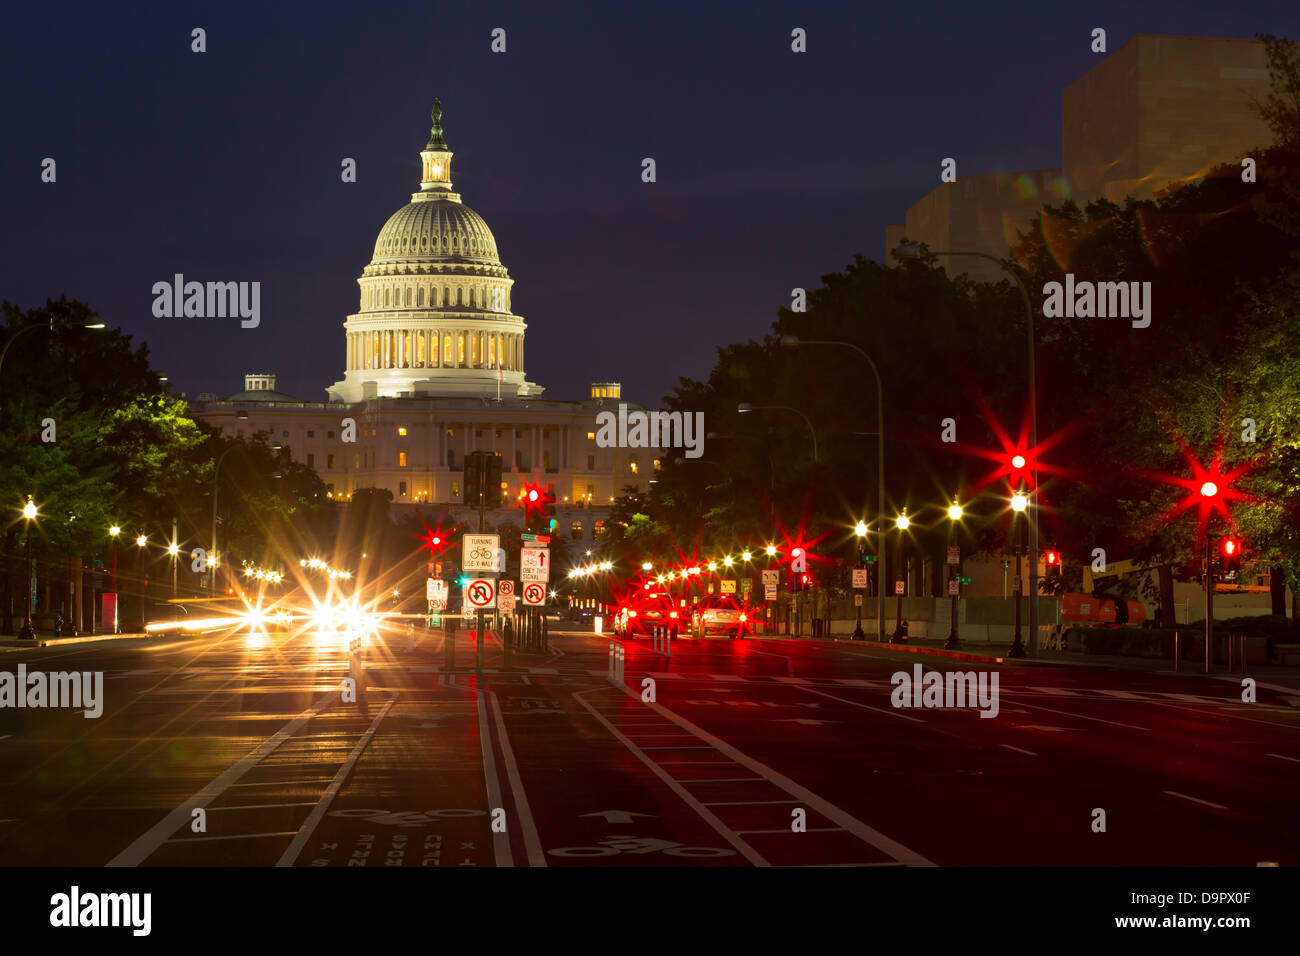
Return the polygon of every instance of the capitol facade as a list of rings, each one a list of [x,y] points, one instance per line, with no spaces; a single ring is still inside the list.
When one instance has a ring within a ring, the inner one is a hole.
[[[475,450],[502,454],[504,500],[512,503],[526,482],[552,486],[558,531],[580,541],[600,538],[613,500],[629,485],[644,491],[660,464],[661,449],[606,447],[596,441],[598,413],[629,403],[616,382],[593,382],[588,398],[571,401],[541,399],[544,389],[525,376],[525,320],[512,311],[513,284],[487,223],[452,190],[451,153],[442,134],[441,103],[435,103],[430,138],[421,154],[421,189],[380,228],[372,259],[359,277],[360,307],[344,321],[344,377],[327,388],[327,401],[311,403],[277,391],[274,373],[247,373],[243,390],[223,399],[207,396],[192,405],[192,414],[236,438],[264,432],[322,477],[332,498],[346,500],[359,488],[386,488],[398,505],[445,504],[454,517],[469,517],[459,505],[465,456]],[[355,421],[355,441],[345,441],[347,418]],[[497,519],[511,519],[508,508]]]

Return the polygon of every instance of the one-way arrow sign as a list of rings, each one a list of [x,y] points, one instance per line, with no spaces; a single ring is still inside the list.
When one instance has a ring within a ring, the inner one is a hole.
[[[655,815],[643,813],[614,810],[596,812],[580,815],[582,817],[604,817],[608,823],[629,823],[633,822],[633,817],[650,817]]]

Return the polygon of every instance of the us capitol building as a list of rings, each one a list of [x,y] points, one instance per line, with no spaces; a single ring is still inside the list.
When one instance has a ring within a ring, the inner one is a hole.
[[[553,486],[558,532],[582,542],[601,537],[612,501],[628,484],[644,490],[660,462],[659,448],[600,448],[595,440],[597,414],[624,401],[619,383],[596,382],[584,401],[542,400],[543,387],[527,380],[525,372],[525,320],[512,311],[512,279],[499,257],[496,242],[485,221],[452,190],[450,152],[441,129],[442,104],[435,102],[430,140],[422,152],[421,189],[381,227],[371,260],[360,276],[360,309],[345,320],[345,371],[342,379],[327,388],[328,402],[308,402],[277,391],[273,373],[247,373],[243,390],[223,400],[206,394],[191,406],[193,415],[237,438],[264,431],[322,477],[332,498],[347,501],[358,488],[387,488],[397,505],[447,505],[454,518],[470,517],[460,503],[465,455],[476,450],[502,453],[504,501],[512,505],[525,482]],[[491,518],[522,523],[521,512],[507,507]],[[343,419],[355,419],[355,443],[343,441]]]

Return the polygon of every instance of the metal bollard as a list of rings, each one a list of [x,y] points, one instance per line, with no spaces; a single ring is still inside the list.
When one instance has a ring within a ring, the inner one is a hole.
[[[618,645],[616,658],[617,664],[617,684],[622,685],[625,681],[625,649],[622,645]]]
[[[1230,634],[1226,635],[1227,651],[1227,662],[1228,674],[1233,672],[1233,648],[1235,636],[1237,635]]]
[[[608,678],[610,681],[614,681],[615,671],[615,645],[612,640],[609,644]]]

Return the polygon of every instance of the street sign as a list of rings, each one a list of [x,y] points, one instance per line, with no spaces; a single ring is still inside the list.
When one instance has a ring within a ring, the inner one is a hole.
[[[527,582],[523,584],[522,594],[523,604],[530,606],[539,606],[544,604],[546,591],[545,586],[539,583]]]
[[[794,573],[802,573],[806,572],[806,551],[801,550],[800,554],[792,559],[791,564],[791,571]]]
[[[437,581],[431,577],[426,580],[426,598],[431,601],[436,597],[436,587]]]
[[[959,581],[956,579],[951,579],[948,583],[948,594],[951,596],[957,596],[959,593]]]
[[[496,589],[494,579],[476,578],[467,582],[464,588],[464,608],[477,610],[494,607],[496,603]]]
[[[861,569],[852,569],[852,588],[867,588],[867,571],[865,568]]]
[[[958,578],[958,581],[963,585],[970,585],[972,582],[972,578],[968,576],[963,576]]]
[[[770,585],[776,587],[779,583],[779,572],[776,570],[764,570],[762,573],[762,582],[765,587]]]
[[[775,601],[777,598],[777,585],[773,584],[764,584],[764,599],[767,601]]]
[[[497,553],[500,546],[498,534],[464,534],[462,544],[462,571],[469,573],[494,572],[497,567]]]
[[[876,563],[877,559],[877,555],[868,555],[866,558],[867,563],[872,564]]]
[[[741,580],[741,589],[744,594],[747,595],[753,590],[753,583],[752,578],[746,578]]]
[[[503,597],[509,596],[513,596],[515,591],[513,580],[500,580],[498,583],[498,594]]]
[[[533,534],[531,533],[524,533],[520,536],[522,541],[533,541],[540,545],[549,544],[551,540],[549,536]]]
[[[947,550],[947,564],[951,566],[958,566],[960,559],[960,548],[955,546],[950,546]]]
[[[440,612],[446,609],[446,600],[435,598],[428,600],[430,612]]]
[[[426,582],[426,596],[429,601],[440,601],[445,608],[448,595],[448,586],[447,582],[440,579],[432,579]]]
[[[863,595],[859,594],[854,594],[854,602],[855,606],[861,607],[863,603]]]
[[[533,582],[546,583],[549,579],[550,562],[549,557],[549,548],[521,548],[520,566],[522,582]]]
[[[720,593],[725,594],[736,594],[736,579],[726,579],[721,581],[721,589]]]
[[[436,610],[431,615],[430,625],[436,627],[441,625],[441,613]]]
[[[498,608],[501,614],[505,615],[514,613],[515,609],[515,597],[513,593],[507,594],[503,591],[498,593]]]
[[[901,595],[905,594],[905,581],[896,581],[894,591],[896,595]]]

